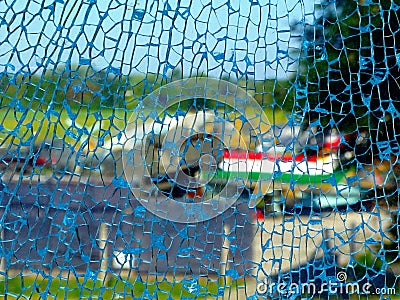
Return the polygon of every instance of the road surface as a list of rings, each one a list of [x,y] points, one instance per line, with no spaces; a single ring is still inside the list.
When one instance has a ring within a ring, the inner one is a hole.
[[[14,180],[0,184],[0,223],[2,227],[2,245],[3,269],[19,272],[68,271],[97,277],[101,264],[110,272],[119,273],[122,267],[151,275],[174,274],[200,274],[210,276],[225,274],[234,278],[243,275],[261,278],[290,270],[326,254],[328,246],[332,248],[331,253],[337,255],[338,263],[344,267],[348,262],[352,253],[362,251],[368,247],[381,244],[390,236],[389,229],[392,225],[390,208],[377,208],[371,212],[330,212],[321,213],[276,215],[261,221],[254,218],[254,210],[248,208],[246,197],[240,200],[223,214],[206,222],[190,225],[174,223],[160,219],[149,212],[137,201],[123,182],[114,181],[103,183],[89,181],[83,178],[65,178],[58,180],[53,178],[45,180]]]

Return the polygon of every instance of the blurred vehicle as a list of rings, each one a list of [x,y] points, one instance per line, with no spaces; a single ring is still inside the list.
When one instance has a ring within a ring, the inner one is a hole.
[[[354,150],[349,144],[353,137],[349,135],[341,135],[335,130],[326,131],[321,134],[317,129],[313,128],[303,131],[298,127],[286,125],[282,127],[275,126],[270,134],[269,141],[257,147],[254,151],[238,151],[225,149],[223,162],[219,164],[215,182],[223,185],[229,177],[234,176],[239,181],[244,181],[247,188],[253,196],[257,198],[256,203],[263,207],[265,201],[271,203],[274,210],[280,210],[284,206],[295,206],[297,202],[303,206],[323,208],[353,205],[361,200],[364,186],[373,186],[374,182],[369,178],[362,178],[362,185],[360,185],[360,179],[355,172],[355,165],[349,163],[354,157]],[[346,163],[341,163],[345,157]]]
[[[28,146],[13,146],[9,146],[0,148],[0,176],[3,181],[9,180],[9,179],[18,174],[26,175],[32,173],[36,168],[42,170],[45,168],[51,170],[52,160],[47,147],[46,146],[40,147],[36,146],[32,148]]]
[[[95,154],[100,163],[100,174],[112,177],[124,176],[122,157],[124,146],[128,139],[132,139],[146,150],[142,160],[152,181],[164,194],[176,198],[184,196],[188,191],[188,185],[176,183],[197,175],[200,169],[200,157],[207,154],[211,157],[222,160],[223,146],[221,139],[217,137],[217,132],[222,133],[225,126],[215,119],[215,114],[206,110],[196,112],[191,111],[184,115],[165,115],[147,124],[149,128],[146,134],[142,128],[134,128],[135,132],[125,132],[109,140],[97,149]],[[235,137],[236,132],[223,132],[234,140],[240,140]],[[143,174],[132,174],[134,176],[143,176]],[[137,182],[142,179],[138,177]]]

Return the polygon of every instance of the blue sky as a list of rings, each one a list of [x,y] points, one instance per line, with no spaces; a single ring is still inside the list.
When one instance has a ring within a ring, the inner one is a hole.
[[[178,1],[129,1],[117,0],[112,1],[98,0],[2,0],[0,4],[0,36],[8,38],[0,44],[0,71],[14,72],[23,70],[32,72],[54,67],[55,62],[78,64],[91,64],[97,69],[109,68],[116,73],[128,74],[137,73],[168,73],[175,68],[182,69],[185,75],[193,75],[199,72],[218,77],[230,74],[249,74],[257,79],[285,77],[290,70],[294,71],[297,57],[288,57],[288,48],[299,48],[301,44],[289,30],[289,24],[303,19],[312,23],[314,2],[303,0],[291,0],[286,2],[281,0],[193,1],[181,0],[178,7]]]

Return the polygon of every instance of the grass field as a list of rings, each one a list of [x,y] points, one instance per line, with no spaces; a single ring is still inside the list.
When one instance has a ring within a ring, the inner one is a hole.
[[[102,130],[102,134],[111,135],[115,134],[119,131],[123,130],[132,113],[121,110],[117,110],[105,109],[96,113],[90,112],[85,109],[81,109],[76,112],[68,112],[67,110],[46,112],[39,110],[37,111],[29,110],[21,112],[6,108],[0,109],[0,142],[7,144],[12,143],[17,145],[21,143],[31,143],[33,139],[36,145],[45,140],[51,140],[54,138],[59,138],[64,139],[66,143],[73,144],[80,139],[83,133],[90,134],[94,125],[97,123]],[[71,120],[75,120],[75,124],[71,125]],[[83,131],[78,130],[83,127]]]
[[[91,279],[89,280],[82,277],[78,278],[71,275],[66,278],[55,277],[45,278],[39,275],[19,276],[12,278],[8,278],[6,284],[4,278],[0,280],[0,297],[5,296],[9,299],[74,299],[148,299],[214,299],[224,295],[224,293],[239,287],[244,288],[244,281],[240,280],[236,282],[226,281],[222,278],[211,280],[207,278],[203,278],[196,281],[192,280],[179,280],[172,282],[166,279],[159,281],[148,279],[142,280],[139,275],[135,279],[130,279],[114,276],[109,277],[105,283],[101,280],[95,281]]]

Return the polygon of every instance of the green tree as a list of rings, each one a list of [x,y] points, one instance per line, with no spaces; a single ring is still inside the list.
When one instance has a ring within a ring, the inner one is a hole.
[[[297,112],[303,119],[304,126],[319,123],[321,127],[336,126],[341,132],[354,132],[361,126],[368,126],[373,144],[385,143],[389,152],[400,152],[398,145],[400,140],[398,127],[399,123],[400,95],[400,71],[398,61],[400,57],[400,10],[397,1],[383,0],[360,1],[348,0],[339,0],[335,2],[323,2],[315,6],[316,22],[312,25],[304,29],[301,60],[297,77]]]

